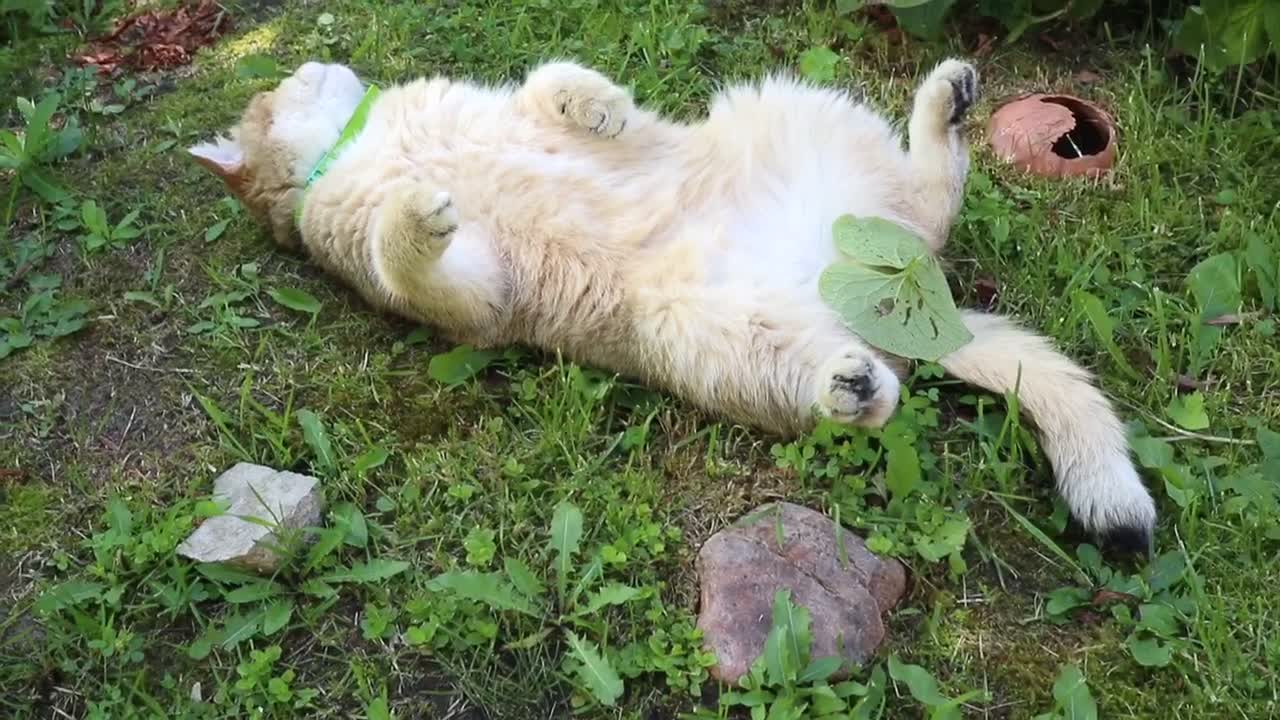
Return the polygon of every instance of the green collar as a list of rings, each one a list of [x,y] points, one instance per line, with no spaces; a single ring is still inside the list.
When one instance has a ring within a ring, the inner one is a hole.
[[[328,169],[346,147],[352,143],[363,130],[374,102],[380,94],[380,89],[371,83],[348,121],[335,144],[323,155],[307,178],[302,188],[303,198],[299,201],[295,211],[295,219],[300,229],[305,199],[305,194],[312,184],[325,174]]]

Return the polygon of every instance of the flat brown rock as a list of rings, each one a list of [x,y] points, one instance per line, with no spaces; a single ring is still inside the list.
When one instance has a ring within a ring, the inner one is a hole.
[[[707,648],[719,659],[711,675],[727,683],[735,683],[762,652],[771,624],[773,598],[778,589],[791,589],[793,602],[810,610],[813,639],[811,655],[814,659],[837,655],[861,665],[873,656],[886,635],[882,615],[897,603],[905,589],[906,571],[897,560],[881,558],[869,551],[861,537],[835,525],[833,520],[818,512],[787,502],[761,507],[710,538],[700,550],[697,565],[701,586],[701,609],[698,622]]]

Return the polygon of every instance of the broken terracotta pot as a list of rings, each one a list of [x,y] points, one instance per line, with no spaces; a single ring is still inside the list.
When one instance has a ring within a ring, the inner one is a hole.
[[[1110,116],[1092,103],[1066,95],[1033,94],[1018,98],[1002,106],[991,117],[989,127],[991,146],[999,158],[1029,172],[1046,177],[1084,176],[1097,177],[1110,170],[1116,158],[1116,127]]]

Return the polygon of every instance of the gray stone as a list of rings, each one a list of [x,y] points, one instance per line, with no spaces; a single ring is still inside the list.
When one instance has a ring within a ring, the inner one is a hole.
[[[271,572],[279,566],[280,556],[276,549],[280,541],[277,530],[290,530],[319,525],[322,503],[315,478],[250,463],[239,463],[220,475],[214,482],[214,499],[230,505],[223,514],[208,519],[177,547],[178,554],[202,562],[219,562],[260,572]]]
[[[697,626],[703,631],[706,648],[719,660],[710,673],[722,682],[735,683],[761,654],[771,625],[773,597],[779,589],[791,589],[792,602],[810,610],[813,639],[810,656],[815,659],[843,654],[848,661],[862,665],[872,658],[887,634],[881,615],[895,606],[906,588],[906,570],[899,562],[872,554],[860,537],[843,528],[838,542],[835,522],[821,513],[789,503],[764,505],[708,539],[699,552],[697,566],[701,587],[701,607]]]

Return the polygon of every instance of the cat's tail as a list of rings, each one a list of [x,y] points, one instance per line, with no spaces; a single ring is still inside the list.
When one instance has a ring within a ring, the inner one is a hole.
[[[952,222],[960,211],[969,161],[967,144],[961,131],[964,117],[978,97],[979,89],[978,74],[972,64],[949,58],[937,66],[917,89],[908,128],[909,156],[912,169],[912,199],[917,220],[926,230],[927,241],[935,253],[945,244]]]
[[[1150,552],[1156,513],[1154,503],[1131,462],[1125,430],[1107,399],[1093,382],[1089,373],[1052,348],[1047,339],[1022,329],[1005,317],[969,311],[963,317],[974,339],[967,345],[939,360],[947,372],[966,382],[996,393],[1015,391],[1021,407],[1040,430],[1042,446],[1054,469],[1057,488],[1075,518],[1105,545],[1125,552]]]

